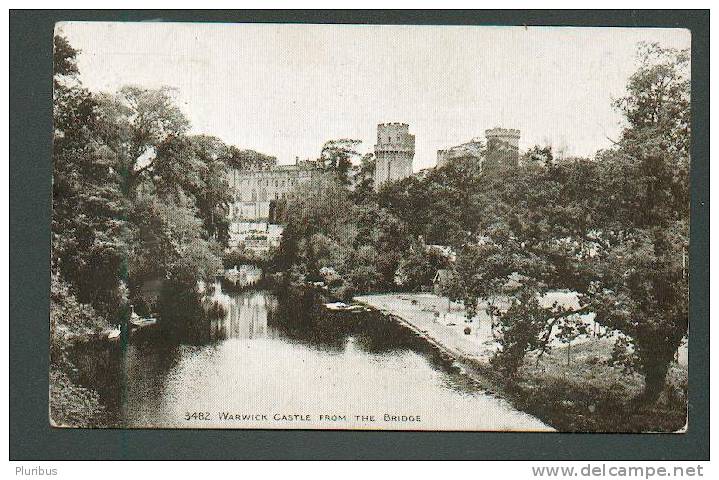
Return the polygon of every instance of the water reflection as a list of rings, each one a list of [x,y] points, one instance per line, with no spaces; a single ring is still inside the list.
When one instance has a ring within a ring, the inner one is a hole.
[[[266,291],[252,291],[233,296],[220,292],[215,297],[225,307],[226,317],[211,320],[209,326],[211,339],[222,340],[230,338],[244,338],[249,339],[266,337],[268,333],[268,320],[277,309],[277,298],[273,295]]]
[[[225,316],[198,322],[196,336],[179,342],[151,336],[135,338],[125,351],[110,355],[102,366],[109,371],[86,379],[99,389],[118,425],[130,427],[179,427],[266,428],[266,423],[227,424],[217,419],[221,411],[257,413],[276,411],[355,414],[397,412],[422,414],[427,419],[423,425],[390,425],[394,428],[494,429],[520,428],[545,428],[538,421],[480,390],[434,348],[397,323],[375,312],[357,314],[328,312],[315,293],[285,289],[275,292],[268,290],[246,290],[239,292],[226,292],[216,285],[211,298],[224,307]],[[212,422],[184,418],[186,413],[200,410],[212,413]],[[303,426],[282,424],[276,428],[294,428]],[[326,428],[350,428],[351,423]]]

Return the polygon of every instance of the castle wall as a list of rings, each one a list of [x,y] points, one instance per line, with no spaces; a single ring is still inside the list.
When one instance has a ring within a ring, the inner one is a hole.
[[[244,222],[258,220],[267,220],[270,216],[270,203],[275,200],[283,199],[298,185],[318,175],[321,171],[316,168],[297,167],[293,165],[276,167],[271,169],[263,170],[242,171],[237,169],[231,169],[228,180],[233,201],[230,207],[230,222]]]
[[[446,149],[444,150],[437,150],[437,154],[436,167],[440,168],[446,165],[452,157],[451,155],[451,151]]]
[[[486,149],[478,136],[468,142],[446,149],[437,150],[437,157],[436,168],[441,168],[457,158],[476,158],[484,168],[502,164],[517,165],[519,156],[519,143],[521,132],[517,129],[494,128],[485,131]]]

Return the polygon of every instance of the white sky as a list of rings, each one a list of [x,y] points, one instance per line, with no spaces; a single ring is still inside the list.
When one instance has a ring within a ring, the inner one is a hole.
[[[635,46],[638,41],[656,41],[666,46],[689,48],[690,32],[682,29],[529,27],[390,26],[68,22],[57,27],[81,53],[78,60],[82,82],[93,91],[114,91],[126,84],[176,87],[178,100],[192,122],[192,132],[216,135],[227,143],[277,156],[280,163],[292,163],[295,157],[317,157],[324,141],[337,138],[362,139],[361,152],[372,151],[378,122],[406,122],[416,137],[415,171],[436,164],[436,150],[462,143],[495,126],[521,129],[520,148],[547,143],[566,148],[569,154],[588,155],[611,144],[605,137],[617,138],[621,119],[611,108],[611,99],[622,95],[628,78],[635,69]]]

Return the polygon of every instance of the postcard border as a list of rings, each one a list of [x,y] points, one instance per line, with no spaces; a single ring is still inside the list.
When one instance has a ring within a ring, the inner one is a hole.
[[[709,10],[641,11],[550,10],[508,11],[175,11],[11,10],[10,15],[10,240],[9,244],[10,312],[9,319],[10,367],[10,460],[116,460],[357,459],[625,460],[709,460],[709,22]],[[692,110],[693,126],[691,186],[690,315],[692,338],[689,353],[689,432],[671,435],[455,432],[271,430],[88,430],[50,428],[48,421],[48,343],[50,221],[51,217],[52,37],[55,22],[74,20],[287,23],[351,23],[374,24],[674,27],[692,30]]]

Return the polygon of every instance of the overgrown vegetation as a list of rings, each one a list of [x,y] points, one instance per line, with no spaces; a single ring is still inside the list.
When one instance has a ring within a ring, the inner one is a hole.
[[[450,160],[446,166],[384,186],[377,194],[369,186],[367,171],[371,158],[353,169],[343,168],[335,178],[302,187],[298,202],[287,207],[286,228],[281,247],[283,265],[297,278],[324,281],[341,297],[371,291],[428,288],[435,272],[450,265],[443,287],[446,296],[464,302],[469,319],[476,315],[479,302],[489,302],[489,314],[496,323],[500,347],[493,364],[509,381],[518,379],[527,354],[551,355],[553,338],[567,342],[586,332],[587,325],[580,316],[592,313],[605,332],[620,332],[621,343],[612,348],[614,369],[629,367],[642,376],[643,391],[631,391],[641,405],[656,402],[666,387],[667,371],[688,328],[688,300],[689,156],[690,132],[688,52],[641,44],[638,50],[638,70],[629,80],[625,96],[613,102],[627,121],[613,148],[597,152],[593,158],[555,158],[550,146],[530,148],[518,162],[485,162],[491,155],[491,145],[476,155]],[[357,156],[354,142],[330,142],[324,153],[330,165],[340,165]],[[577,305],[547,304],[541,300],[555,290],[570,292],[577,297]],[[432,257],[432,243],[445,246],[458,254],[455,262]]]
[[[76,61],[78,52],[61,36],[56,36],[54,54],[54,103],[52,265],[53,324],[51,409],[52,417],[57,423],[94,424],[96,396],[74,384],[73,367],[61,352],[90,333],[77,330],[83,324],[94,333],[110,326],[127,322],[131,304],[139,314],[159,314],[162,327],[168,331],[184,327],[203,311],[198,281],[211,279],[222,264],[221,254],[228,241],[230,194],[226,178],[228,166],[256,168],[272,164],[275,158],[226,145],[216,137],[189,134],[189,121],[174,100],[174,92],[169,88],[149,89],[129,85],[113,93],[91,92],[83,87]],[[146,296],[143,287],[149,281],[161,282],[162,290],[159,296]],[[183,299],[182,308],[167,299],[168,293]]]
[[[669,368],[664,386],[654,402],[639,402],[634,400],[642,397],[643,377],[637,372],[628,372],[612,366],[612,352],[614,341],[609,339],[599,339],[571,346],[571,360],[567,361],[567,347],[557,348],[537,360],[536,353],[528,356],[518,370],[515,380],[509,387],[509,393],[517,407],[539,417],[561,431],[592,432],[675,432],[685,427],[687,418],[687,369],[675,363]]]

